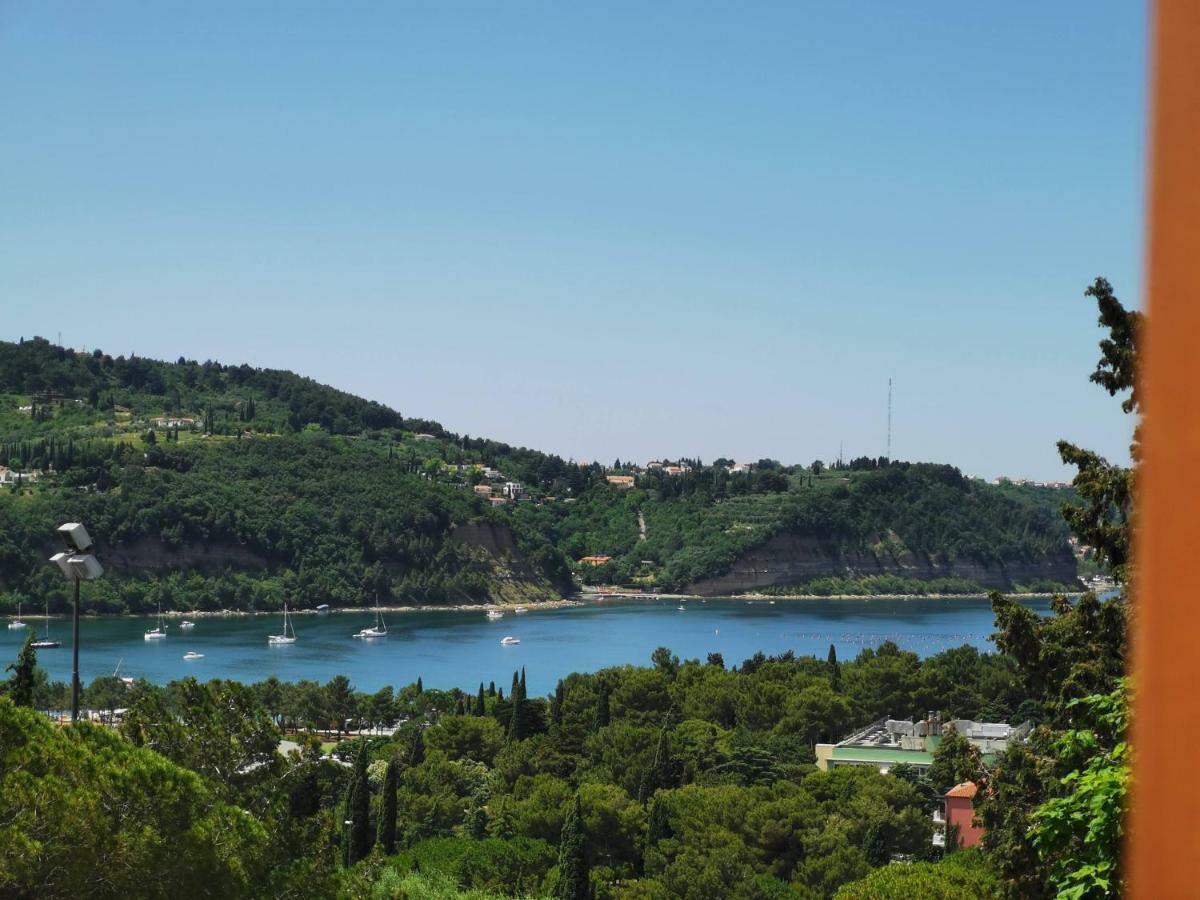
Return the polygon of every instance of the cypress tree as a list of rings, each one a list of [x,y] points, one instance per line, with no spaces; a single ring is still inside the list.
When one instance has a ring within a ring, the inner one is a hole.
[[[36,632],[31,628],[15,662],[5,668],[13,674],[7,685],[7,693],[15,705],[32,708],[37,660],[36,651],[32,645],[36,638]]]
[[[347,798],[346,817],[351,823],[349,827],[349,838],[346,849],[346,866],[351,866],[366,856],[369,851],[369,819],[370,789],[367,772],[368,760],[369,755],[365,743],[360,746],[356,759],[354,772],[350,782]]]
[[[488,696],[495,697],[497,692],[496,691],[495,682],[490,680],[488,690]]]
[[[835,645],[831,643],[829,649],[827,659],[827,667],[833,689],[840,691],[841,687],[840,674],[840,666],[837,657]]]
[[[510,696],[514,701],[520,697],[520,680],[518,672],[514,670],[512,678],[511,690],[510,691]]]
[[[419,695],[423,693],[423,684],[422,679],[419,675],[416,684],[416,693]]]
[[[476,700],[475,713],[476,716],[484,716],[486,711],[484,687],[482,681],[480,683]]]
[[[652,797],[657,790],[675,787],[675,764],[670,752],[667,725],[660,730],[660,736],[653,762],[643,778],[639,793],[639,801],[644,803]]]
[[[389,760],[386,772],[380,815],[378,843],[386,855],[392,855],[396,848],[398,769],[398,764],[394,758]]]
[[[526,673],[523,665],[521,669],[519,688],[520,686],[520,693],[522,701],[527,699]]]
[[[425,759],[425,746],[423,740],[423,733],[418,730],[414,735],[410,749],[409,758],[409,766],[417,766],[423,763]]]
[[[608,686],[605,682],[601,682],[599,691],[599,695],[596,714],[596,725],[598,728],[606,726],[610,724],[611,717],[609,696],[610,690]]]
[[[565,697],[565,689],[563,681],[560,679],[557,684],[555,694],[551,704],[551,716],[552,724],[557,727],[561,726],[563,722],[563,705]]]
[[[580,799],[577,794],[564,822],[560,840],[558,864],[559,868],[558,896],[559,900],[588,900],[590,893],[589,873],[583,829]]]

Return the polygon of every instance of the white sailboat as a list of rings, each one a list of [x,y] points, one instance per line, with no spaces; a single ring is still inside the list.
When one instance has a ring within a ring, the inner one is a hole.
[[[377,600],[376,607],[376,619],[374,624],[357,632],[353,637],[364,639],[378,638],[387,636],[387,626],[383,619]]]
[[[166,627],[161,614],[161,606],[158,607],[157,623],[155,628],[144,631],[144,640],[152,640],[165,639],[167,635]]]
[[[21,604],[19,599],[18,601],[18,613],[15,619],[8,623],[8,629],[23,629],[27,626],[21,619]]]
[[[283,612],[283,616],[284,624],[283,633],[278,635],[268,635],[268,645],[283,645],[295,643],[297,639],[288,614],[286,603],[284,603]]]
[[[49,631],[49,626],[50,620],[48,599],[46,606],[46,630],[43,638],[32,642],[31,646],[36,649],[49,649],[61,647],[61,642],[50,638]]]

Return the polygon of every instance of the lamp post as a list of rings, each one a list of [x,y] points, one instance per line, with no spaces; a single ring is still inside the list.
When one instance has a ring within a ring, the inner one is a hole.
[[[71,721],[76,722],[78,718],[80,695],[79,660],[80,640],[79,636],[80,588],[81,581],[98,579],[103,573],[103,568],[91,551],[93,543],[84,526],[79,523],[65,523],[56,530],[67,550],[53,555],[49,560],[56,564],[66,579],[74,582],[74,591],[72,653],[73,661],[71,695]]]

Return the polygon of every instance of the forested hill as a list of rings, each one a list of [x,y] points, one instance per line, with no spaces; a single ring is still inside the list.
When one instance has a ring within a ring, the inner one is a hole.
[[[579,464],[540,452],[448,432],[435,422],[403,417],[399,412],[288,372],[181,359],[173,363],[65,349],[36,338],[0,346],[0,530],[0,614],[18,602],[65,604],[66,590],[45,560],[56,524],[76,517],[86,522],[99,542],[110,575],[87,591],[90,606],[109,611],[156,608],[275,609],[286,599],[295,606],[527,601],[571,592],[571,568],[579,580],[659,589],[751,587],[737,573],[773,565],[775,585],[886,575],[904,579],[1027,584],[1036,578],[1069,579],[1074,564],[1057,507],[1069,492],[971,482],[951,467],[860,460],[832,471],[763,461],[740,470],[725,459],[705,467],[698,459],[650,469]]]

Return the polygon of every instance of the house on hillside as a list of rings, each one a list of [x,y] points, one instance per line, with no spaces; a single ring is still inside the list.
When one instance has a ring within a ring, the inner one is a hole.
[[[623,489],[628,489],[633,487],[635,483],[635,476],[627,475],[606,475],[607,483],[616,487]]]
[[[957,836],[958,847],[967,848],[978,846],[981,842],[986,830],[975,823],[974,800],[979,789],[974,782],[968,781],[956,785],[947,792],[943,798],[941,821],[943,828],[940,832],[937,828],[939,818],[935,811],[934,819],[935,829],[933,844],[944,847],[947,833],[952,829]]]
[[[486,484],[480,484],[473,487],[473,492],[477,495],[483,497],[487,497],[491,495],[492,489],[490,485]]]
[[[598,566],[603,565],[611,561],[612,557],[607,555],[592,555],[590,556],[585,556],[579,560],[579,565]]]

